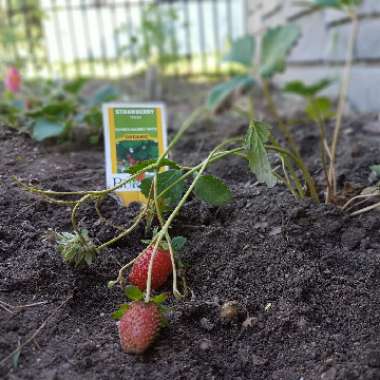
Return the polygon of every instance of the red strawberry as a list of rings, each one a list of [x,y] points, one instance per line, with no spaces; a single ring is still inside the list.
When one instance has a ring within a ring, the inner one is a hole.
[[[149,347],[159,332],[161,319],[161,314],[158,305],[152,302],[146,303],[142,301],[135,301],[130,304],[128,309],[120,320],[118,328],[121,345],[123,350],[128,353],[132,353],[141,354]]]
[[[169,276],[172,272],[172,265],[169,251],[164,250],[159,248],[156,253],[153,263],[152,272],[152,284],[151,282],[152,289],[157,289],[163,285],[167,280]],[[129,282],[137,287],[143,291],[146,289],[146,283],[147,281],[149,264],[154,248],[153,246],[149,246],[145,251],[135,262],[129,275]]]

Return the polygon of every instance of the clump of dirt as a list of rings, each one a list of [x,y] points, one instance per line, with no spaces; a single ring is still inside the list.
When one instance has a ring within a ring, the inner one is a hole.
[[[103,154],[95,149],[64,153],[37,144],[13,131],[2,129],[0,133],[1,162],[0,215],[0,300],[13,305],[23,305],[45,301],[45,303],[8,312],[0,306],[0,360],[31,336],[48,317],[53,315],[36,338],[24,348],[14,369],[11,361],[1,366],[0,378],[9,379],[178,379],[369,380],[380,379],[380,219],[378,211],[353,218],[334,207],[294,199],[282,185],[271,189],[255,184],[255,178],[238,157],[215,164],[210,170],[229,184],[234,194],[233,203],[223,207],[211,207],[193,198],[188,202],[175,224],[173,233],[187,236],[189,242],[181,255],[192,297],[176,304],[170,315],[170,326],[162,331],[155,345],[143,356],[129,356],[120,350],[115,322],[109,317],[117,304],[125,301],[119,289],[107,289],[107,282],[114,278],[121,264],[127,262],[142,248],[143,225],[127,239],[100,254],[93,265],[85,269],[75,269],[63,263],[47,230],[70,230],[69,210],[51,205],[18,189],[9,178],[14,174],[53,190],[99,189],[104,186]],[[365,132],[363,122],[354,121],[345,125],[338,166],[341,184],[347,181],[368,186],[369,165],[377,163],[380,149],[378,136]],[[192,163],[201,160],[212,145],[224,138],[242,133],[245,127],[224,119],[195,128],[174,152],[175,158]],[[309,126],[297,131],[298,139],[313,173],[320,177],[316,133]],[[112,227],[99,223],[92,205],[82,207],[79,220],[99,242],[108,239],[115,233]],[[128,223],[136,213],[137,206],[120,207],[110,197],[101,208],[116,223]],[[220,316],[222,304],[234,300],[240,311],[238,317],[226,320]]]

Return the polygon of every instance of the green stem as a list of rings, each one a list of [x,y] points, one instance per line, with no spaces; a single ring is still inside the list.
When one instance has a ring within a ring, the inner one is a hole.
[[[175,208],[170,215],[158,234],[149,264],[148,270],[148,274],[145,299],[145,303],[150,301],[152,274],[153,262],[159,246],[168,229],[182,207],[192,192],[196,184],[202,175],[204,171],[209,163],[212,157],[215,153],[223,144],[223,143],[218,146],[210,153],[208,157],[203,163],[192,183],[182,198],[178,203]]]
[[[271,112],[272,116],[277,122],[278,127],[281,132],[289,145],[290,149],[294,152],[298,152],[298,148],[290,131],[288,127],[282,120],[279,114],[271,93],[269,83],[267,80],[263,80],[263,92],[268,104],[269,110]]]
[[[82,197],[75,205],[72,210],[71,217],[71,221],[73,229],[78,235],[83,245],[91,249],[91,247],[89,247],[88,242],[84,239],[78,226],[77,223],[76,215],[78,211],[81,204],[85,202],[92,197],[90,194],[87,194]]]
[[[139,213],[134,222],[130,227],[119,234],[112,239],[104,243],[97,247],[96,248],[97,251],[100,251],[118,241],[133,231],[138,225],[146,214],[146,209],[145,207],[143,211]]]
[[[98,196],[102,195],[106,195],[122,187],[122,186],[138,177],[141,174],[156,168],[157,164],[155,163],[150,165],[139,171],[127,179],[124,180],[117,185],[111,188],[103,190],[95,191],[85,191],[63,192],[58,192],[47,190],[43,190],[26,185],[22,182],[17,179],[17,177],[12,177],[15,182],[29,192],[47,196],[54,196],[77,195],[82,195],[80,196],[89,195]]]
[[[266,145],[266,149],[271,149],[275,151],[280,153],[285,154],[291,158],[300,169],[301,170],[307,184],[310,195],[313,200],[319,203],[319,198],[316,189],[315,183],[309,172],[305,166],[303,160],[296,155],[289,151],[280,147],[271,145]]]
[[[344,70],[342,77],[342,83],[340,88],[338,106],[336,120],[331,147],[331,157],[329,171],[329,182],[331,186],[331,190],[327,189],[326,202],[334,202],[336,197],[337,188],[336,173],[336,155],[338,142],[342,123],[343,115],[345,109],[350,80],[355,46],[359,28],[359,23],[356,11],[351,11],[350,15],[352,22],[352,27],[351,34],[347,50],[347,55]]]
[[[298,177],[288,156],[286,155],[284,158],[285,165],[289,172],[289,174],[293,181],[294,182],[295,190],[298,194],[297,198],[303,199],[305,195],[305,193],[301,182]],[[282,149],[281,145],[278,142],[274,137],[275,136],[271,135],[270,140],[271,144],[277,148]]]
[[[158,195],[158,199],[162,197],[163,196],[176,185],[190,176],[195,172],[201,168],[203,164],[203,162],[192,168],[172,183],[160,193]],[[210,164],[226,156],[231,154],[235,154],[246,149],[243,147],[239,147],[228,151],[220,152],[212,158],[211,158],[209,162]]]
[[[166,149],[159,158],[156,163],[156,166],[159,167],[164,158],[168,155],[168,153],[178,141],[187,130],[192,126],[195,121],[208,112],[206,108],[204,107],[200,107],[193,112],[183,123],[181,127],[174,137],[173,138],[171,142]]]
[[[177,284],[177,271],[173,248],[171,238],[167,230],[166,230],[165,234],[165,238],[167,242],[171,261],[172,269],[172,285],[173,295],[177,298],[183,298],[183,295],[179,292]],[[158,201],[157,186],[157,179],[158,171],[156,170],[155,176],[153,180],[153,189],[154,193],[153,197],[155,205],[157,216],[162,229],[164,225],[164,221]]]

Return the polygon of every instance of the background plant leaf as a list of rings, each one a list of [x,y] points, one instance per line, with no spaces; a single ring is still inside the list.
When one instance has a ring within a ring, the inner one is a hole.
[[[324,8],[340,8],[341,6],[341,0],[311,0],[313,5]]]
[[[319,92],[323,90],[332,84],[334,80],[327,78],[325,78],[312,84],[306,84],[299,80],[289,82],[284,86],[283,91],[286,92],[295,94],[303,97],[307,97],[316,96]]]
[[[35,117],[64,117],[75,111],[76,107],[73,102],[66,100],[68,101],[61,101],[53,102],[49,103],[38,109],[30,112],[28,112],[28,116]]]
[[[305,110],[307,114],[312,120],[317,121],[323,121],[327,120],[331,118],[335,115],[333,108],[332,103],[330,99],[326,97],[319,97],[310,100]]]
[[[78,94],[79,92],[87,82],[88,80],[85,78],[79,78],[65,83],[63,86],[64,91],[68,92],[72,94]]]
[[[255,82],[252,76],[248,75],[241,75],[234,77],[228,81],[220,84],[214,87],[210,92],[207,101],[207,106],[210,111],[214,111],[218,109],[229,97],[235,95],[240,92],[247,90],[254,86]]]
[[[342,9],[345,7],[351,7],[349,8],[360,6],[362,2],[362,0],[311,0],[312,4],[318,6],[316,7],[325,8],[329,8]]]
[[[265,123],[257,121],[251,121],[248,131],[246,135],[245,143],[247,158],[249,162],[249,167],[256,176],[259,182],[264,182],[269,187],[273,187],[277,182],[276,178],[273,174],[265,146],[264,144],[268,141],[271,127]]]
[[[115,86],[111,85],[104,85],[97,90],[93,96],[89,98],[89,102],[88,100],[90,106],[96,106],[106,102],[109,102],[115,100],[120,97],[120,92]]]
[[[194,191],[195,195],[201,200],[215,206],[220,206],[225,204],[229,202],[232,198],[231,192],[225,183],[220,179],[211,175],[202,175],[197,182],[195,186]]]
[[[248,68],[253,65],[253,58],[255,53],[255,49],[256,45],[254,37],[250,35],[246,35],[237,39],[237,40],[233,41],[229,52],[224,56],[223,60],[229,62],[234,62],[243,65]]]
[[[40,118],[42,119],[37,119],[33,127],[33,130],[32,135],[34,139],[38,141],[42,141],[45,139],[59,136],[63,133],[65,129],[65,125],[62,122],[52,121],[46,119]]]
[[[300,36],[300,29],[294,24],[289,24],[284,26],[280,26],[273,28],[269,28],[264,35],[262,42],[261,53],[261,59],[259,71],[261,77],[268,79],[272,77],[273,75],[284,71],[287,57],[291,49],[295,44]]]

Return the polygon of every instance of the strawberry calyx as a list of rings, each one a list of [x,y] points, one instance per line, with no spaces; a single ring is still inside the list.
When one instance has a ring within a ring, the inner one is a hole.
[[[133,302],[118,305],[118,309],[112,313],[112,318],[116,320],[120,320],[129,309],[134,302],[144,302],[148,304],[151,303],[157,305],[161,315],[161,326],[165,326],[167,323],[167,318],[166,320],[165,315],[168,311],[170,309],[162,304],[168,299],[168,293],[162,293],[152,297],[149,302],[143,301],[145,294],[137,287],[132,285],[128,285],[124,290],[124,294]]]

